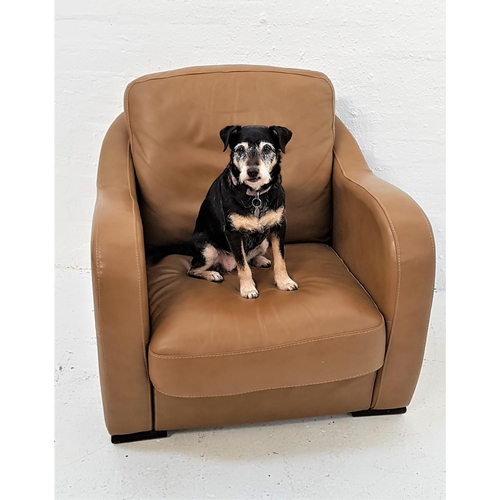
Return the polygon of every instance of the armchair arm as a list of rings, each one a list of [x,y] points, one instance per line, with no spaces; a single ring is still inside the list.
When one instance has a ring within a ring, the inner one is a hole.
[[[378,178],[370,171],[355,140],[342,122],[336,116],[333,179],[333,247],[373,299],[386,319],[387,333],[387,344],[385,361],[376,378],[372,403],[372,409],[388,409],[407,406],[412,398],[418,379],[422,363],[433,295],[435,256],[433,235],[428,220],[416,202],[401,190]]]
[[[110,434],[128,434],[152,429],[151,390],[147,368],[146,347],[149,340],[149,322],[147,286],[142,225],[136,194],[135,183],[125,118],[122,113],[112,124],[104,139],[98,167],[97,198],[93,220],[91,249],[92,275],[100,377],[106,425]]]

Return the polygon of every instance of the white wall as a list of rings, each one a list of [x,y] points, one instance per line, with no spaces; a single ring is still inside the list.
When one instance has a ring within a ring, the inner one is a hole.
[[[356,137],[369,164],[376,174],[406,191],[418,202],[430,218],[436,238],[438,259],[436,287],[443,290],[445,279],[445,0],[326,1],[226,0],[85,0],[56,0],[56,155],[56,266],[90,268],[89,246],[98,156],[105,130],[121,111],[124,88],[131,80],[148,73],[195,65],[222,64],[265,64],[323,71],[333,81],[337,97],[337,113]]]

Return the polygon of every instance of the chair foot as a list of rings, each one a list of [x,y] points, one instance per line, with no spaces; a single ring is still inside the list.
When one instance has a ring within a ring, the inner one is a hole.
[[[407,409],[406,407],[391,409],[371,409],[353,412],[350,413],[354,417],[376,416],[383,415],[389,415],[402,414],[406,413]]]
[[[111,435],[111,442],[114,444],[118,444],[138,441],[155,439],[167,437],[171,436],[171,431],[161,431],[154,430],[150,431],[146,431],[128,434],[120,435]]]

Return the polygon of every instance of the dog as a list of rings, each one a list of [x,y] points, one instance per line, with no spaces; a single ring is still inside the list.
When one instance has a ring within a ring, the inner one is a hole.
[[[246,299],[256,299],[259,295],[249,266],[268,268],[272,262],[264,256],[271,243],[274,265],[274,282],[280,290],[292,291],[298,289],[298,285],[288,274],[284,258],[284,242],[286,230],[285,205],[285,192],[282,186],[281,167],[281,156],[292,136],[292,132],[284,126],[252,126],[229,125],[220,130],[220,137],[224,145],[223,152],[230,148],[230,156],[228,165],[212,184],[200,208],[191,239],[187,247],[176,251],[173,245],[155,248],[150,256],[153,264],[166,255],[173,253],[181,253],[194,257],[187,275],[215,282],[223,282],[223,272],[230,272],[236,269],[239,279],[241,296]]]

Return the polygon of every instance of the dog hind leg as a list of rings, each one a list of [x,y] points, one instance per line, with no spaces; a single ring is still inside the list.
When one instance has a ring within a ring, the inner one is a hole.
[[[248,253],[248,257],[250,265],[257,267],[267,268],[271,266],[271,261],[264,256],[269,246],[269,242],[266,238],[263,242],[254,249]]]
[[[211,269],[211,267],[217,264],[218,252],[212,245],[208,244],[202,249],[196,246],[191,266],[187,274],[193,277],[205,279],[214,282],[222,282],[224,278],[219,272]]]

